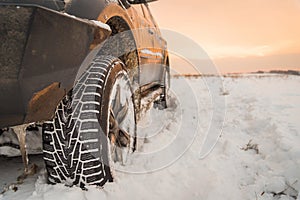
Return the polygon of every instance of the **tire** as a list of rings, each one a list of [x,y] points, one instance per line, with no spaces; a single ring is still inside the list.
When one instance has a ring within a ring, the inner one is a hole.
[[[95,58],[83,75],[79,78],[74,87],[59,104],[56,110],[54,120],[43,123],[43,151],[49,183],[64,183],[69,186],[76,185],[82,187],[93,184],[102,186],[108,181],[113,181],[111,166],[113,160],[122,162],[124,164],[123,154],[118,156],[112,156],[117,154],[131,151],[134,147],[134,140],[136,132],[136,125],[133,100],[133,97],[128,76],[121,61],[111,56],[100,56]],[[126,100],[127,104],[116,108],[116,100],[122,91],[122,98]],[[121,87],[119,81],[125,82],[123,83],[125,91],[116,89]],[[127,110],[123,111],[126,105]],[[126,123],[121,123],[127,119]]]

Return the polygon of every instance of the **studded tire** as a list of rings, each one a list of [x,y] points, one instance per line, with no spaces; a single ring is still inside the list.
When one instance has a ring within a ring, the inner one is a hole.
[[[117,75],[121,73],[125,76],[128,77],[124,69],[124,66],[120,60],[110,56],[97,56],[76,83],[72,91],[68,93],[58,106],[56,110],[54,119],[43,124],[43,152],[49,183],[63,183],[67,185],[77,185],[81,187],[93,184],[103,186],[107,181],[111,182],[113,179],[110,166],[111,161],[110,156],[110,147],[108,135],[109,131],[109,101],[111,90]]]

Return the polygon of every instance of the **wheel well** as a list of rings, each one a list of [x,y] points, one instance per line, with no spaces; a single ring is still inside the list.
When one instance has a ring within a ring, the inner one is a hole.
[[[167,56],[166,61],[166,66],[170,67],[168,66],[170,66],[169,57],[170,56]]]
[[[165,63],[167,71],[170,73],[170,67],[169,56],[167,56],[166,61],[166,65]]]
[[[131,70],[129,69],[134,69],[138,64],[138,56],[136,43],[133,35],[131,31],[129,26],[125,20],[120,17],[116,16],[117,17],[113,17],[107,21],[107,23],[111,28],[112,32],[111,36],[115,36],[119,33],[121,37],[117,36],[117,41],[113,41],[117,43],[113,48],[117,48],[118,53],[119,53],[117,57],[125,64],[129,72]],[[129,76],[131,77],[130,73]]]
[[[134,38],[133,34],[128,24],[123,18],[117,16],[109,19],[107,23],[110,27],[112,31],[111,37],[117,36],[109,42],[108,46],[110,46],[110,50],[114,50],[113,51],[112,55],[119,58],[125,65],[126,70],[130,79],[133,92],[134,96],[133,98],[135,107],[135,114],[139,113],[141,100],[140,90],[139,83],[140,75],[139,64],[139,60],[136,42]]]

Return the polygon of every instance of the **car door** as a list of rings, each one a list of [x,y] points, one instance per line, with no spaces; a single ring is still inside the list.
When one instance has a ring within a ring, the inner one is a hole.
[[[156,62],[159,63],[163,63],[164,52],[166,48],[166,44],[165,40],[161,37],[161,34],[157,24],[151,12],[147,3],[145,3],[141,5],[143,9],[144,15],[146,19],[149,24],[149,27],[148,32],[151,36],[153,40],[153,44],[152,51],[156,56]]]
[[[142,4],[132,4],[132,6],[135,10],[137,13],[139,17],[138,22],[139,20],[138,30],[135,30],[141,35],[141,39],[138,43],[138,47],[139,55],[141,56],[142,60],[141,64],[148,63],[156,62],[156,58],[152,52],[154,48],[155,44],[154,37],[155,30],[153,30],[153,26],[149,20],[145,16],[145,9]]]
[[[148,7],[147,4],[135,4],[137,5],[132,5],[142,18],[139,31],[143,37],[142,41],[139,42],[138,46],[138,50],[140,58],[140,71],[141,69],[140,78],[140,86],[145,89],[147,89],[150,87],[161,84],[162,66],[161,68],[163,55],[161,52],[160,43],[158,40],[158,35],[160,34],[156,25],[154,22]]]

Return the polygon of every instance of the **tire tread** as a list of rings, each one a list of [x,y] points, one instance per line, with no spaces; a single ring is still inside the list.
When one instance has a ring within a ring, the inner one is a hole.
[[[50,183],[66,183],[83,187],[88,184],[104,185],[108,181],[112,180],[109,167],[104,165],[103,160],[108,160],[102,156],[105,156],[102,145],[107,143],[107,139],[99,136],[99,111],[101,107],[101,102],[102,92],[105,87],[106,78],[109,76],[109,71],[114,65],[112,64],[118,60],[111,56],[98,56],[90,65],[86,72],[80,77],[72,91],[72,95],[68,95],[61,101],[56,110],[54,119],[43,124],[43,142],[44,158],[48,175],[48,179]]]

